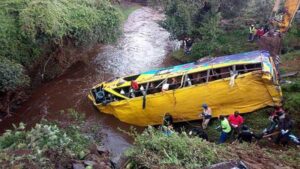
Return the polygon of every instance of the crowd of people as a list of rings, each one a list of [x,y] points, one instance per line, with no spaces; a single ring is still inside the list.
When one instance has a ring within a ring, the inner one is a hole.
[[[248,41],[251,42],[256,41],[254,40],[259,39],[264,35],[270,31],[268,24],[265,25],[257,28],[257,27],[254,26],[254,24],[251,24],[250,28],[249,26],[249,34]]]
[[[292,133],[293,126],[293,122],[288,114],[286,114],[282,107],[276,106],[270,115],[269,118],[270,123],[268,125],[261,133],[255,133],[251,131],[249,127],[244,124],[245,120],[237,110],[232,114],[227,117],[221,114],[218,119],[219,119],[220,125],[215,129],[220,131],[220,135],[219,139],[217,143],[220,144],[224,143],[230,138],[237,141],[241,143],[246,142],[250,143],[254,140],[259,140],[263,138],[267,138],[274,137],[274,143],[279,144],[287,145],[290,141],[296,144],[296,145],[300,145],[300,139]],[[199,116],[202,118],[202,128],[195,128],[190,131],[190,135],[198,136],[204,140],[208,140],[208,136],[206,132],[205,132],[212,117],[212,109],[206,104],[202,104],[202,111]],[[163,126],[163,130],[166,135],[171,135],[173,130],[173,118],[171,114],[167,113],[164,118]]]

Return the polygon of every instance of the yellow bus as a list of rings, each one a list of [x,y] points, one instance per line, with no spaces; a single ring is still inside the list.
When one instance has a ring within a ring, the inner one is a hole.
[[[189,121],[193,120],[202,119],[200,115],[202,111],[201,105],[205,103],[212,109],[212,116],[227,115],[231,114],[235,111],[242,113],[252,112],[267,106],[281,106],[282,94],[277,75],[277,71],[268,51],[253,51],[250,52],[218,57],[202,59],[196,62],[148,71],[143,73],[126,77],[117,78],[113,80],[101,83],[93,87],[89,93],[88,97],[100,112],[111,114],[123,122],[139,126],[155,125],[161,124],[166,113],[171,114],[175,122]]]

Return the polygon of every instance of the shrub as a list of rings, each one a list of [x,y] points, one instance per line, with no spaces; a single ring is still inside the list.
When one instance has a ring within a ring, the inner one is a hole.
[[[198,138],[190,138],[184,133],[181,134],[175,133],[169,136],[164,135],[161,131],[149,127],[148,129],[144,131],[142,135],[136,135],[135,139],[134,146],[127,151],[126,154],[132,162],[137,164],[140,166],[144,166],[148,168],[156,168],[171,166],[179,168],[201,168],[210,165],[219,161],[216,151],[216,146],[213,144],[202,140]]]
[[[29,77],[26,75],[24,73],[23,67],[19,64],[13,62],[5,58],[0,56],[0,61],[1,59],[0,66],[0,91],[2,92],[6,92],[12,90],[14,90],[20,87],[24,87],[28,85],[29,83]]]
[[[296,80],[298,81],[294,81],[290,84],[287,84],[282,86],[282,90],[285,92],[300,92],[300,80]]]
[[[286,94],[286,97],[284,107],[286,109],[291,113],[298,113],[299,115],[300,111],[300,93],[295,93],[297,94]]]
[[[15,90],[17,87],[26,85],[29,79],[22,72],[22,68],[19,64],[31,69],[33,62],[42,54],[47,55],[63,45],[65,41],[70,41],[79,46],[83,46],[96,43],[107,43],[114,42],[120,34],[121,15],[119,9],[111,5],[109,0],[75,0],[71,1],[67,0],[46,1],[42,0],[0,0],[0,52],[1,60],[0,91]]]
[[[57,168],[53,165],[59,164],[68,165],[68,162],[64,160],[80,159],[89,152],[88,146],[94,141],[80,130],[80,126],[71,124],[67,127],[63,128],[57,124],[48,122],[44,120],[40,123],[35,125],[30,131],[26,131],[24,123],[20,123],[18,127],[14,126],[14,130],[7,130],[0,138],[0,165],[9,168],[13,165],[23,165],[29,162],[37,168]],[[22,155],[22,153],[19,154],[18,152],[30,152],[30,155]]]

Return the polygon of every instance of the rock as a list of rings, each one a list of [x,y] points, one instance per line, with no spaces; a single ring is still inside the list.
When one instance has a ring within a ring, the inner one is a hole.
[[[106,166],[106,163],[104,162],[100,162],[101,167],[102,166]]]
[[[97,150],[100,154],[108,152],[108,150],[103,146],[97,146]]]
[[[87,160],[85,160],[84,163],[85,165],[90,166],[96,165],[96,162]]]
[[[78,164],[73,164],[72,167],[74,169],[85,169],[84,165],[82,164],[80,164],[76,163]]]

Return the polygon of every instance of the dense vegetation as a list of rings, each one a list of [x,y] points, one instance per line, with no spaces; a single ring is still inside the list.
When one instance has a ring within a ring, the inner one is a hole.
[[[285,167],[283,166],[297,167],[300,159],[300,155],[296,150],[290,149],[282,153],[282,151],[265,148],[262,148],[254,144],[240,144],[234,143],[229,146],[217,145],[213,143],[205,141],[196,137],[187,136],[186,132],[178,133],[174,133],[168,137],[159,130],[150,127],[141,134],[133,134],[135,138],[134,146],[126,152],[126,156],[128,156],[130,161],[127,167],[130,168],[185,168],[204,168],[213,164],[220,162],[232,160],[242,160],[251,168],[272,168],[275,166]]]
[[[64,0],[51,1],[35,0],[2,0],[0,3],[0,56],[12,65],[7,67],[12,72],[20,72],[20,64],[29,69],[41,55],[47,52],[53,52],[63,46],[66,41],[71,41],[76,46],[84,46],[89,44],[114,42],[120,33],[121,14],[119,9],[111,5],[108,0],[76,0],[72,1]],[[11,88],[15,88],[21,85],[20,81],[15,81],[15,77],[8,74],[6,78],[11,78]],[[7,85],[1,81],[0,87]],[[26,76],[23,71],[21,76]],[[24,85],[27,85],[27,81],[24,81]]]
[[[182,61],[186,62],[195,60],[205,56],[217,56],[259,49],[256,43],[247,43],[248,31],[248,26],[253,23],[258,29],[266,24],[272,12],[274,2],[266,0],[248,0],[244,1],[232,0],[225,1],[217,0],[210,1],[202,0],[198,1],[188,0],[151,0],[151,4],[154,6],[162,6],[166,15],[166,20],[161,23],[163,27],[170,31],[173,37],[178,39],[182,39],[185,37],[192,37],[195,42],[193,45],[191,56],[183,56],[183,50],[177,51],[172,55],[176,58]],[[300,28],[295,25],[293,28],[285,38],[284,47],[284,52],[291,50],[292,51],[297,41],[299,45],[299,32]]]
[[[0,138],[0,164],[1,168],[49,168],[69,168],[75,160],[79,161],[86,158],[87,155],[91,153],[89,147],[92,144],[99,144],[101,137],[97,136],[99,128],[95,125],[90,124],[86,127],[85,121],[85,117],[81,114],[73,110],[69,110],[66,112],[61,112],[65,116],[65,121],[51,121],[43,120],[34,127],[27,131],[25,124],[21,123],[12,130],[7,130]],[[68,123],[66,127],[66,122]]]

